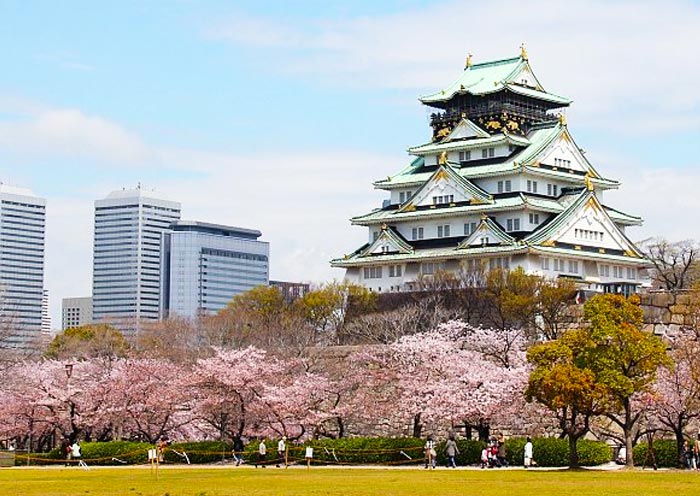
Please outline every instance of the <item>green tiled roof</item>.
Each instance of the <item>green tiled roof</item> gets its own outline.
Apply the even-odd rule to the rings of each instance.
[[[565,125],[558,123],[552,126],[533,130],[526,138],[500,134],[489,138],[470,140],[440,144],[427,144],[412,148],[408,151],[421,154],[436,153],[447,150],[472,148],[470,142],[475,143],[474,147],[498,143],[509,140],[515,144],[527,146],[518,153],[503,160],[502,162],[478,166],[467,166],[457,168],[457,172],[462,176],[468,179],[475,179],[495,176],[517,172],[516,167],[527,166],[529,171],[542,176],[555,177],[565,180],[571,180],[575,178],[582,180],[580,175],[575,176],[565,170],[560,169],[556,171],[545,167],[539,168],[533,166],[542,152],[565,132],[573,141]],[[419,157],[408,166],[393,176],[375,182],[374,187],[382,189],[389,189],[421,185],[432,176],[432,172],[420,172],[425,163],[423,158]],[[614,180],[601,177],[592,165],[586,158],[582,156],[585,163],[594,175],[591,179],[594,185],[601,187],[615,188],[619,186],[619,182]]]
[[[437,143],[432,142],[407,149],[410,154],[422,154],[437,153],[443,151],[458,150],[465,150],[477,148],[481,148],[489,146],[508,143],[525,147],[529,146],[531,143],[527,138],[505,133],[501,133],[484,138],[478,138],[466,140]]]
[[[474,95],[485,95],[500,91],[506,88],[518,93],[563,105],[568,105],[571,101],[566,98],[545,92],[539,85],[538,89],[515,85],[513,80],[522,70],[529,67],[528,61],[520,57],[475,64],[465,68],[456,81],[443,90],[428,96],[421,97],[419,100],[423,103],[427,104],[448,101],[455,95],[459,93],[468,93]]]
[[[331,260],[331,266],[338,267],[364,266],[391,263],[402,262],[439,260],[447,258],[451,258],[456,259],[461,258],[485,256],[497,254],[507,254],[522,253],[526,252],[528,248],[523,246],[510,245],[512,246],[493,246],[477,247],[459,250],[454,247],[423,249],[409,254],[397,254],[375,255],[371,257],[361,257],[354,255],[347,258],[343,258]]]
[[[553,255],[575,255],[582,258],[591,258],[596,260],[611,261],[627,263],[631,263],[637,265],[651,266],[653,264],[644,258],[631,257],[623,255],[618,255],[607,253],[602,253],[591,251],[586,251],[584,252],[569,248],[538,246],[534,246],[530,249],[536,253],[541,253]]]
[[[556,217],[551,221],[524,238],[525,242],[532,245],[539,245],[545,242],[563,226],[586,204],[590,201],[602,209],[604,215],[608,216],[614,225],[614,221],[610,216],[607,209],[600,203],[594,191],[583,190],[576,199],[572,202]],[[629,238],[615,226],[617,233],[626,245],[623,249],[628,250],[638,257],[643,258],[643,255]]]
[[[374,225],[382,223],[400,222],[417,219],[443,218],[448,217],[463,216],[482,212],[488,214],[503,211],[516,210],[529,207],[531,209],[558,215],[568,209],[573,202],[566,197],[550,198],[522,194],[504,198],[495,198],[492,203],[468,205],[460,205],[449,207],[401,212],[397,210],[386,210],[378,209],[366,214],[353,217],[350,221],[356,225]],[[603,206],[610,217],[613,221],[625,225],[640,225],[643,219]],[[574,201],[580,197],[578,195],[573,198]]]

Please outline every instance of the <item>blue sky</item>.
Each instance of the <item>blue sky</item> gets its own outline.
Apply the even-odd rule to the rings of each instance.
[[[4,63],[0,86],[0,181],[30,188],[48,201],[47,274],[54,320],[58,318],[61,298],[90,294],[93,201],[116,189],[142,184],[163,196],[183,202],[183,217],[257,228],[271,244],[271,277],[279,279],[322,281],[343,276],[329,267],[328,259],[353,250],[365,240],[365,230],[349,225],[348,218],[379,205],[384,194],[372,190],[371,182],[394,172],[410,160],[405,149],[428,140],[427,114],[416,98],[447,85],[461,72],[468,51],[479,61],[515,56],[525,41],[534,71],[547,89],[574,99],[567,121],[577,141],[602,174],[623,181],[622,188],[605,199],[608,204],[646,219],[645,226],[629,232],[633,240],[659,235],[673,239],[700,238],[694,219],[699,210],[697,145],[700,137],[699,43],[700,7],[697,2],[514,1],[491,2],[439,1],[274,2],[270,1],[28,2],[0,1],[0,51]]]

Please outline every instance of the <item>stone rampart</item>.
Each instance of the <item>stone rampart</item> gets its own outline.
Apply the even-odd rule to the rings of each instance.
[[[645,330],[650,331],[662,336],[675,337],[683,330],[700,330],[700,295],[687,291],[654,291],[638,295],[641,299],[641,306],[644,312]]]

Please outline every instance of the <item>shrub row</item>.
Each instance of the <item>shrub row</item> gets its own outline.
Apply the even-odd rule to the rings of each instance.
[[[307,445],[314,448],[314,463],[331,464],[422,464],[424,460],[423,447],[426,440],[414,438],[380,438],[355,437],[351,438],[313,440],[301,445],[288,443],[290,461],[303,461]],[[115,441],[106,443],[82,443],[83,458],[93,465],[143,464],[148,462],[147,453],[154,446],[147,443]],[[165,453],[165,461],[171,463],[186,463],[186,459],[179,454],[186,453],[191,463],[196,464],[211,463],[231,458],[231,444],[213,441],[173,443]],[[534,457],[538,465],[555,467],[568,466],[568,443],[567,439],[547,438],[534,438],[533,443]],[[612,452],[604,442],[582,440],[577,443],[581,466],[599,465],[610,461]],[[470,440],[457,440],[459,452],[457,463],[462,466],[479,464],[484,443]],[[660,466],[678,466],[674,442],[668,449],[666,441],[658,441],[654,445]],[[524,438],[511,438],[506,441],[506,451],[508,462],[513,465],[523,465]],[[48,454],[34,455],[31,463],[36,464],[57,462],[65,457],[57,448]],[[258,442],[254,441],[245,446],[244,457],[249,464],[257,459]],[[275,463],[277,440],[268,440],[267,445],[267,463]],[[634,450],[635,463],[640,463],[644,460],[646,445],[639,445]],[[439,465],[446,464],[443,441],[436,445]],[[26,464],[26,459],[18,459],[16,464]]]
[[[676,440],[658,440],[653,442],[654,452],[656,463],[658,467],[676,468],[681,466]],[[648,467],[653,465],[652,457],[648,456],[649,448],[648,443],[641,443],[634,447],[633,452],[633,457],[635,465],[640,466],[644,465]]]
[[[569,444],[568,439],[550,438],[533,438],[533,457],[538,465],[550,467],[561,467],[569,465]],[[577,444],[580,466],[590,466],[601,465],[612,460],[612,451],[606,443],[598,441],[584,440],[579,440]],[[524,446],[526,442],[526,438],[513,438],[506,441],[506,450],[508,462],[512,465],[523,465]]]
[[[289,456],[291,460],[301,460],[304,456],[304,451],[307,446],[314,447],[314,463],[335,464],[391,464],[424,463],[423,447],[425,440],[413,438],[346,438],[340,439],[312,440],[301,446],[289,445]],[[542,466],[560,467],[569,465],[569,451],[568,440],[553,438],[535,438],[533,442],[534,456],[537,463]],[[594,466],[609,462],[612,457],[612,451],[606,443],[597,441],[581,440],[577,444],[581,466]],[[479,464],[484,443],[470,440],[457,440],[459,452],[456,461],[461,466]],[[508,462],[513,465],[523,465],[523,454],[526,438],[513,438],[506,441],[506,453]],[[251,442],[246,448],[244,459],[251,462],[257,459],[258,442]],[[447,458],[444,452],[444,442],[440,442],[436,446],[438,464],[442,465],[447,463]],[[268,444],[268,463],[273,462],[276,458],[276,439]]]

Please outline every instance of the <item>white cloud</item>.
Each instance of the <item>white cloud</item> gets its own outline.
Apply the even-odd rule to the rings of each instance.
[[[20,111],[22,115],[18,118],[0,122],[0,148],[28,156],[67,157],[98,159],[104,163],[124,165],[141,165],[147,163],[154,165],[155,159],[148,147],[135,134],[128,131],[118,124],[101,117],[88,115],[78,109],[64,108],[45,108],[38,104],[33,105],[5,100],[6,104],[5,108],[0,101],[0,111]]]
[[[700,108],[700,93],[694,90],[700,74],[696,51],[700,36],[700,5],[677,0],[667,2],[633,1],[576,0],[564,3],[551,0],[535,0],[524,4],[517,0],[505,0],[498,2],[446,2],[396,14],[339,21],[318,19],[301,24],[283,19],[239,15],[210,29],[206,35],[264,50],[264,56],[256,55],[268,69],[350,86],[411,89],[428,92],[449,83],[458,75],[468,50],[474,52],[475,62],[517,55],[520,43],[526,41],[534,69],[547,89],[576,99],[572,112],[586,122],[597,125],[619,124],[620,116],[644,118],[648,123],[643,130],[651,132],[678,125],[678,117],[697,129],[699,123],[695,116]]]

